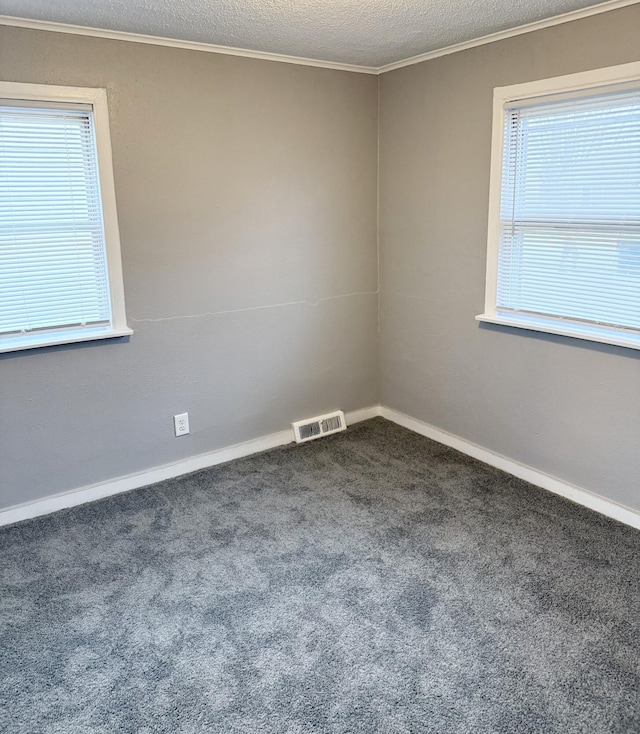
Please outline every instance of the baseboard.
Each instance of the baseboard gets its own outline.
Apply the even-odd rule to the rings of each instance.
[[[376,406],[372,406],[362,409],[350,412],[345,415],[347,426],[373,418],[381,416],[381,406],[377,405]]]
[[[215,465],[293,442],[293,431],[288,429],[252,440],[150,469],[30,502],[0,510],[0,526],[11,524],[118,494]],[[382,417],[426,437],[448,446],[537,486],[569,499],[581,505],[640,530],[640,512],[632,509],[508,458],[400,412],[383,406],[373,406],[347,413],[345,417],[348,426],[378,416]]]
[[[603,497],[491,451],[485,448],[393,409],[381,406],[379,414],[386,419],[424,436],[450,447],[539,487],[547,490],[632,527],[640,530],[640,512]]]
[[[87,503],[125,492],[235,459],[244,457],[293,442],[294,438],[292,429],[288,429],[245,442],[142,471],[15,506],[0,510],[0,527],[55,512],[59,510]],[[380,415],[379,405],[346,413],[345,418],[348,426]]]

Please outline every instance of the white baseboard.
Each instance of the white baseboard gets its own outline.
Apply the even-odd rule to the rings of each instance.
[[[293,442],[294,438],[292,429],[288,429],[261,437],[256,439],[177,461],[147,470],[120,477],[11,507],[0,511],[0,526],[11,524],[118,494],[235,459],[244,457]],[[380,415],[379,405],[346,413],[345,418],[347,426]]]
[[[0,527],[114,495],[273,448],[293,442],[293,431],[288,429],[252,440],[136,473],[0,510]],[[448,446],[537,486],[569,499],[581,505],[640,530],[640,512],[632,509],[508,458],[400,412],[383,406],[372,406],[345,414],[347,425],[351,425],[377,416],[381,416],[408,429]]]
[[[348,426],[352,424],[368,420],[372,418],[381,416],[381,406],[378,405],[350,412],[345,415],[345,419]]]
[[[382,406],[379,414],[386,419],[424,436],[450,447],[539,487],[555,493],[581,505],[640,530],[640,512],[612,501],[601,496],[498,454],[494,453],[487,449],[395,410]]]

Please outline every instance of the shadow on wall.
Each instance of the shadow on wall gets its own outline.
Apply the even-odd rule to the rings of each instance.
[[[486,330],[527,339],[532,339],[561,345],[565,345],[569,344],[573,347],[595,352],[633,359],[640,360],[640,350],[639,350],[596,342],[583,339],[529,330],[508,326],[483,322],[479,322],[478,326],[482,330]]]

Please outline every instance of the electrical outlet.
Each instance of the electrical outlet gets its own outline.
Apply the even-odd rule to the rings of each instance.
[[[189,433],[189,418],[188,413],[173,415],[174,423],[175,436],[180,436],[185,435]]]

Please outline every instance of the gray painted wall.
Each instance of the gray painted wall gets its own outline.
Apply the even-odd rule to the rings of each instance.
[[[378,403],[376,203],[377,171],[377,78],[363,75],[152,46],[0,27],[0,78],[10,81],[108,87],[115,171],[129,325],[136,331],[128,342],[105,342],[0,356],[0,508],[171,462],[287,428],[291,421],[337,408],[349,411]],[[172,414],[190,412],[191,435],[173,437]]]
[[[447,56],[383,75],[381,79],[380,153],[380,239],[381,403],[497,452],[634,508],[640,508],[640,352],[506,328],[481,326],[473,318],[483,311],[493,87],[640,60],[640,5],[634,6]]]
[[[377,344],[376,200],[377,80],[368,76],[182,50],[0,27],[0,79],[14,81],[108,87],[129,324],[136,332],[129,341],[95,343],[0,356],[0,508],[170,462],[283,429],[292,420],[339,407],[347,411],[378,403],[378,360],[382,403],[536,468],[638,509],[640,410],[640,353],[498,327],[480,327],[473,318],[483,309],[492,87],[640,59],[638,5],[397,70],[381,77],[380,144],[380,340]],[[187,410],[193,432],[187,437],[173,438],[171,415]]]

